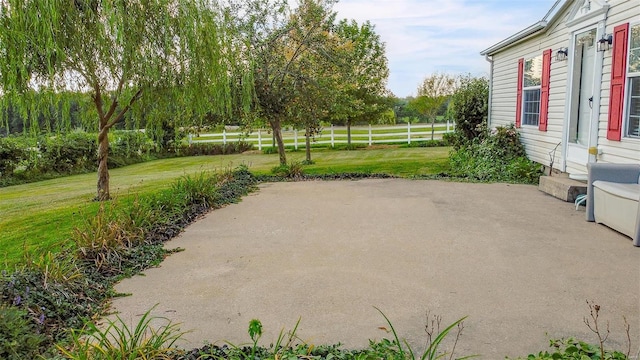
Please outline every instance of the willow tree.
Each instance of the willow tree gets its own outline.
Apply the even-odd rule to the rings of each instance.
[[[212,0],[0,0],[0,53],[1,91],[12,103],[27,107],[37,93],[39,101],[50,98],[42,94],[53,94],[70,89],[90,94],[94,106],[85,115],[85,120],[94,124],[98,134],[98,175],[96,200],[109,200],[109,175],[107,165],[109,153],[108,131],[137,108],[150,106],[156,109],[149,114],[162,114],[158,109],[180,107],[186,118],[197,117],[206,113],[227,113],[231,106],[229,77],[233,75],[234,51],[230,50],[231,42],[217,4]],[[147,117],[147,123],[154,122]]]

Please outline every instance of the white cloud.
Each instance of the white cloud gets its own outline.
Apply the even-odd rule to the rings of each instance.
[[[389,87],[396,95],[401,97],[413,94],[422,78],[436,71],[452,73],[471,73],[475,75],[486,75],[488,71],[488,64],[479,52],[520,30],[540,20],[553,4],[555,0],[538,0],[533,2],[513,0],[341,0],[334,8],[338,13],[339,18],[355,19],[359,22],[370,20],[386,45],[390,71]]]

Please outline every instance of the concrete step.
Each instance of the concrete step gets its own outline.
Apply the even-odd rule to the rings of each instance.
[[[575,202],[576,196],[587,193],[587,183],[571,179],[565,174],[550,176],[541,176],[539,183],[539,190],[564,201],[571,202]]]

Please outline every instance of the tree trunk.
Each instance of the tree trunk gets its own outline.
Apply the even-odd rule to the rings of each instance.
[[[305,135],[306,147],[306,162],[310,164],[312,160],[311,159],[311,144],[310,140],[311,134],[310,135],[311,129],[308,127],[307,127]]]
[[[351,120],[347,120],[346,124],[347,126],[347,141],[349,148],[351,144]]]
[[[108,165],[107,163],[109,150],[108,129],[107,127],[103,127],[100,131],[98,137],[99,146],[98,147],[98,175],[96,200],[101,201],[110,200],[109,185],[109,178]]]
[[[280,120],[271,120],[270,123],[272,127],[273,132],[276,143],[277,143],[280,163],[282,165],[287,165],[285,150],[283,141],[282,136]]]
[[[431,139],[433,142],[434,138],[434,127],[435,121],[435,117],[436,116],[432,117],[431,128]]]

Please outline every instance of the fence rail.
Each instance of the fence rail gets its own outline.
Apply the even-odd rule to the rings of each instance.
[[[435,124],[435,126],[428,124],[388,126],[351,126],[351,143],[372,145],[377,144],[408,143],[441,139],[444,134],[454,131],[454,125],[448,122],[444,124]],[[225,144],[231,142],[243,141],[252,143],[260,149],[273,146],[271,130],[260,129],[248,134],[240,131],[237,127],[229,127],[218,133],[210,133],[195,135],[189,134],[188,138],[189,144],[198,143],[212,143]],[[322,130],[320,134],[315,136],[312,142],[314,144],[335,145],[348,143],[347,128],[342,126],[331,126]],[[285,146],[305,147],[305,132],[296,130],[283,131],[283,139]]]

